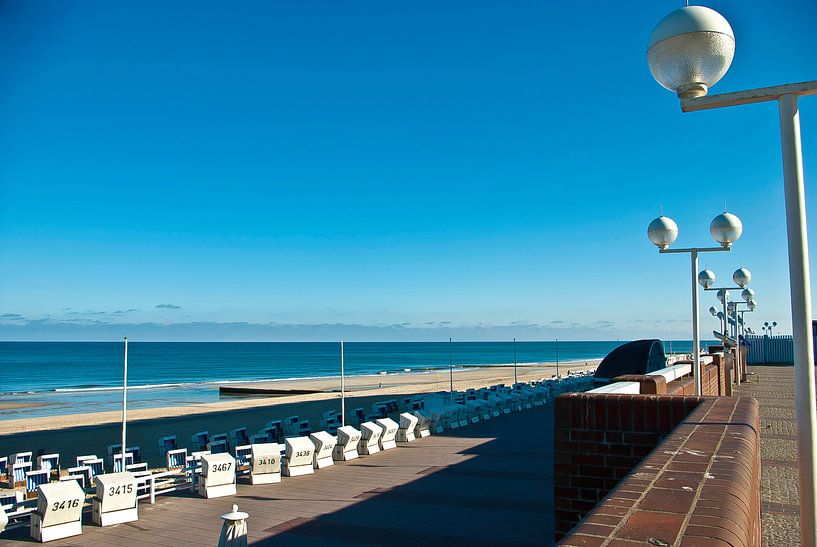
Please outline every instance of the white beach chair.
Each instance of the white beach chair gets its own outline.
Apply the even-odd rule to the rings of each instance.
[[[28,451],[29,452],[20,452],[12,454],[8,457],[8,461],[9,465],[17,463],[32,463],[32,452]]]
[[[277,443],[261,443],[251,445],[250,466],[250,483],[254,485],[257,484],[269,484],[281,482],[281,445]]]
[[[413,442],[415,439],[415,429],[419,421],[416,416],[408,412],[404,412],[399,415],[400,420],[396,440],[399,442]]]
[[[396,448],[396,443],[395,439],[399,426],[395,421],[389,418],[379,418],[375,423],[383,428],[383,432],[379,440],[381,450],[386,450]]]
[[[82,534],[81,524],[85,493],[77,482],[68,480],[56,483],[43,484],[39,487],[38,494],[37,508],[31,515],[30,536],[38,541],[44,542]]]
[[[336,437],[325,431],[319,431],[309,435],[310,439],[315,446],[313,462],[314,469],[320,469],[334,465],[334,461],[332,455],[336,442]]]
[[[416,410],[412,412],[418,420],[414,432],[415,438],[423,438],[431,435],[430,430],[432,416],[430,412],[425,410]]]
[[[337,431],[337,441],[332,455],[334,460],[339,461],[347,461],[355,459],[359,456],[358,451],[358,444],[361,438],[361,432],[353,427],[348,425],[339,427]]]
[[[0,479],[6,480],[9,468],[8,465],[8,456],[0,457]]]
[[[314,473],[313,458],[315,447],[309,437],[289,437],[284,440],[286,456],[283,466],[283,475],[291,477]]]
[[[380,438],[384,432],[384,428],[374,422],[368,421],[361,424],[360,428],[361,436],[358,446],[358,453],[361,455],[372,455],[380,452]]]
[[[203,454],[201,457],[201,476],[197,478],[197,490],[199,495],[205,498],[211,498],[227,496],[236,494],[236,480],[235,459],[228,453],[222,453],[218,454]]]

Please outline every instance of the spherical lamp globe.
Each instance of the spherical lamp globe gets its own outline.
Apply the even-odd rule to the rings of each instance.
[[[650,241],[662,250],[666,249],[678,238],[678,228],[676,223],[670,218],[662,215],[651,222],[648,227],[647,234]]]
[[[729,294],[728,290],[722,289],[721,289],[717,291],[716,295],[718,300],[723,304],[724,300],[729,298]]]
[[[755,292],[753,289],[747,288],[741,292],[741,296],[745,302],[749,303],[753,301],[754,301]]]
[[[677,94],[680,99],[689,99],[706,95],[707,91],[720,80],[729,68],[735,55],[735,35],[728,21],[717,11],[703,6],[688,6],[674,11],[659,21],[652,33],[647,50],[647,62],[653,77],[661,85]]]
[[[734,34],[731,27],[724,17],[712,9],[701,6],[687,6],[672,12],[658,23],[650,39],[647,52],[647,62],[652,75],[660,85],[674,92],[682,99],[699,97],[705,95],[710,87],[719,81],[727,71],[734,57],[735,47]]]
[[[713,306],[712,305],[709,309],[710,314],[713,316],[717,316],[717,309]]]
[[[714,285],[716,278],[715,274],[711,270],[705,269],[699,273],[697,279],[699,284],[706,289],[710,288]]]
[[[753,300],[748,303],[748,309],[752,311],[755,311],[757,307],[758,303],[754,300]]]
[[[710,225],[710,231],[712,238],[724,247],[728,248],[741,237],[743,228],[742,223],[737,216],[727,212],[724,212],[713,219]]]
[[[751,274],[749,270],[745,268],[741,267],[734,272],[732,277],[734,282],[741,288],[745,288],[751,281]]]

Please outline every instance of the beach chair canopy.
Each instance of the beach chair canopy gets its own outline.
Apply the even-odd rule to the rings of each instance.
[[[648,339],[628,342],[610,352],[600,363],[593,378],[598,382],[608,382],[618,376],[629,374],[636,374],[643,375],[666,367],[666,358],[661,341],[656,339]]]

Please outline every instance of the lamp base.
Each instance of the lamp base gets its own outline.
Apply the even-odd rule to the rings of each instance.
[[[680,99],[691,99],[701,97],[706,95],[708,91],[708,86],[703,83],[691,83],[687,84],[683,84],[676,89],[677,95]]]

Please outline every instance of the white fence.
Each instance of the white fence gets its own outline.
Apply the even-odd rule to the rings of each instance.
[[[793,339],[791,335],[772,336],[762,336],[753,335],[744,337],[750,345],[748,349],[747,360],[748,364],[766,364],[770,363],[789,364],[793,364],[794,358],[793,343]]]

